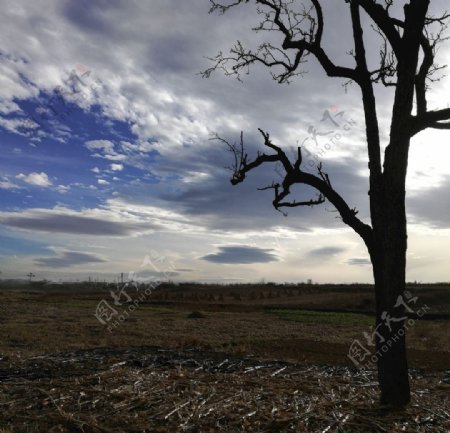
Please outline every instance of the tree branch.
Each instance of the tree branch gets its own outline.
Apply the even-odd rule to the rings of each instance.
[[[285,2],[277,0],[255,0],[256,4],[264,6],[269,12],[258,9],[258,13],[265,17],[255,31],[278,31],[285,37],[280,49],[267,42],[262,44],[254,51],[245,49],[239,41],[230,51],[230,57],[219,53],[216,57],[209,59],[214,62],[213,66],[202,72],[203,77],[208,78],[216,69],[222,69],[226,75],[235,75],[240,80],[240,71],[245,70],[247,74],[249,66],[255,63],[261,63],[269,68],[279,67],[284,71],[279,73],[272,73],[272,77],[280,83],[288,83],[294,75],[303,74],[298,68],[308,54],[314,55],[328,76],[333,77],[340,77],[356,81],[357,75],[354,69],[335,65],[326,53],[321,45],[324,24],[322,10],[319,0],[311,0],[315,15],[309,10],[305,9],[301,12],[297,12],[290,7],[294,2]],[[212,4],[211,11],[218,11],[223,14],[232,7],[248,2],[248,0],[238,0],[225,5],[214,0],[210,0]],[[297,50],[292,60],[288,54],[287,50]],[[309,28],[305,30],[302,25],[305,21],[309,22]],[[232,67],[228,68],[229,61],[233,63]]]
[[[273,183],[269,186],[257,189],[260,191],[262,191],[270,189],[274,189],[275,197],[272,203],[275,209],[283,213],[284,217],[288,214],[280,210],[280,208],[292,208],[296,207],[307,206],[311,207],[317,205],[319,205],[325,202],[325,197],[321,194],[319,194],[317,199],[312,199],[305,201],[281,201],[290,194],[290,186],[289,182],[284,181],[282,186],[277,183]],[[280,193],[280,188],[282,189]]]
[[[377,115],[376,103],[371,75],[368,69],[366,54],[363,36],[363,31],[360,18],[360,12],[358,3],[351,1],[350,8],[353,31],[353,37],[355,45],[355,58],[359,77],[359,82],[362,93],[364,111],[365,115],[366,135],[368,150],[370,177],[370,194],[376,194],[381,192],[382,171],[381,162],[381,157],[379,127]],[[373,213],[376,210],[372,209]]]
[[[438,44],[444,41],[443,33],[447,27],[447,21],[450,17],[447,13],[439,17],[425,17],[425,27],[424,32],[421,36],[420,43],[423,54],[423,58],[415,80],[416,99],[417,105],[417,116],[426,113],[427,107],[426,91],[428,90],[427,83],[427,79],[433,81],[431,77],[436,71],[443,69],[444,66],[435,65],[435,56]],[[436,34],[431,34],[426,27],[435,23],[438,23],[440,27]],[[393,23],[400,28],[404,29],[406,24],[402,21],[391,17]]]
[[[298,157],[294,164],[292,164],[284,151],[278,146],[274,145],[270,139],[269,134],[260,129],[259,130],[264,139],[264,145],[275,152],[274,154],[266,154],[258,153],[257,157],[252,161],[248,162],[244,147],[243,141],[241,141],[242,146],[231,145],[225,140],[216,136],[215,138],[227,144],[228,147],[239,154],[234,158],[238,163],[234,170],[230,181],[234,185],[243,182],[250,171],[266,162],[280,162],[283,166],[285,170],[285,176],[281,185],[278,182],[259,190],[275,189],[275,197],[273,201],[273,205],[278,211],[281,208],[290,208],[302,206],[314,206],[324,203],[326,198],[337,209],[344,223],[353,228],[363,239],[368,246],[372,243],[372,228],[368,225],[364,223],[356,216],[358,212],[354,209],[351,209],[345,201],[335,190],[332,186],[328,174],[323,172],[321,163],[318,167],[318,176],[305,172],[301,170],[302,155],[300,146],[298,149]],[[290,188],[295,184],[302,184],[307,185],[317,190],[319,194],[317,198],[306,201],[288,201],[284,200],[290,195]]]
[[[395,87],[397,84],[394,78],[397,72],[397,60],[391,48],[385,35],[378,27],[372,26],[374,30],[378,33],[382,40],[383,44],[380,50],[380,67],[377,69],[370,72],[372,82],[377,83],[381,82],[385,87]]]
[[[423,130],[427,128],[444,129],[449,129],[448,125],[450,124],[450,123],[444,121],[450,121],[450,108],[443,109],[434,111],[428,111],[416,116],[412,116],[412,127],[411,136],[412,136]]]
[[[430,124],[430,128],[444,130],[450,130],[450,122],[445,122],[443,123],[437,122],[431,125]]]
[[[385,9],[373,0],[349,0],[358,4],[359,4],[384,34],[389,42],[397,58],[401,57],[402,50],[401,37],[390,17],[388,12],[389,6]]]
[[[227,10],[233,7],[243,3],[248,3],[249,0],[237,0],[228,5],[224,5],[214,0],[210,0],[211,6],[209,12],[210,13],[212,13],[218,10],[220,14],[224,14]]]

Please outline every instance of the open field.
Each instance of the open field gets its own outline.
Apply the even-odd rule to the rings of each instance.
[[[449,310],[449,290],[445,287],[410,289],[420,302],[429,306],[428,320],[415,320],[408,333],[409,364],[413,369],[414,404],[404,413],[386,415],[376,404],[376,378],[373,371],[357,371],[346,355],[353,339],[363,340],[362,333],[369,330],[372,323],[370,287],[304,287],[300,289],[279,287],[193,287],[162,287],[135,308],[126,318],[110,331],[93,316],[100,300],[106,299],[112,303],[108,288],[30,287],[1,290],[0,386],[2,390],[0,421],[0,432],[125,432],[228,431],[232,432],[275,431],[323,431],[368,432],[404,431],[443,432],[450,428],[448,392],[450,385],[450,321],[444,319]]]

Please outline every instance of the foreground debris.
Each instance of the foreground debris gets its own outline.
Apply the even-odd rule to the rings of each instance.
[[[412,372],[412,404],[406,409],[393,412],[377,405],[378,392],[375,372],[335,366],[298,365],[281,362],[260,361],[251,357],[240,358],[194,348],[166,350],[154,346],[125,350],[95,349],[35,357],[21,360],[0,359],[0,433],[33,432],[65,433],[70,432],[98,433],[103,432],[171,432],[309,432],[331,433],[336,432],[381,432],[442,433],[450,431],[450,411],[449,404],[450,372]]]

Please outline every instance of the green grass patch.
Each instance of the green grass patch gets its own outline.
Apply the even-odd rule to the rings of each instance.
[[[308,323],[310,323],[340,325],[360,325],[369,326],[373,324],[374,320],[372,317],[366,315],[360,314],[341,312],[326,312],[306,310],[290,309],[274,309],[267,311],[271,314],[275,314],[282,319]]]
[[[144,303],[139,303],[135,311],[138,312],[138,311],[148,313],[154,313],[167,314],[178,313],[180,312],[175,309],[162,306],[153,305]],[[124,304],[125,306],[128,304]]]

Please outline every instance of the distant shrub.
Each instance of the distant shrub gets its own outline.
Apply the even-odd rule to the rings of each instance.
[[[187,317],[187,318],[192,319],[202,319],[207,317],[202,313],[198,311],[192,311]]]

